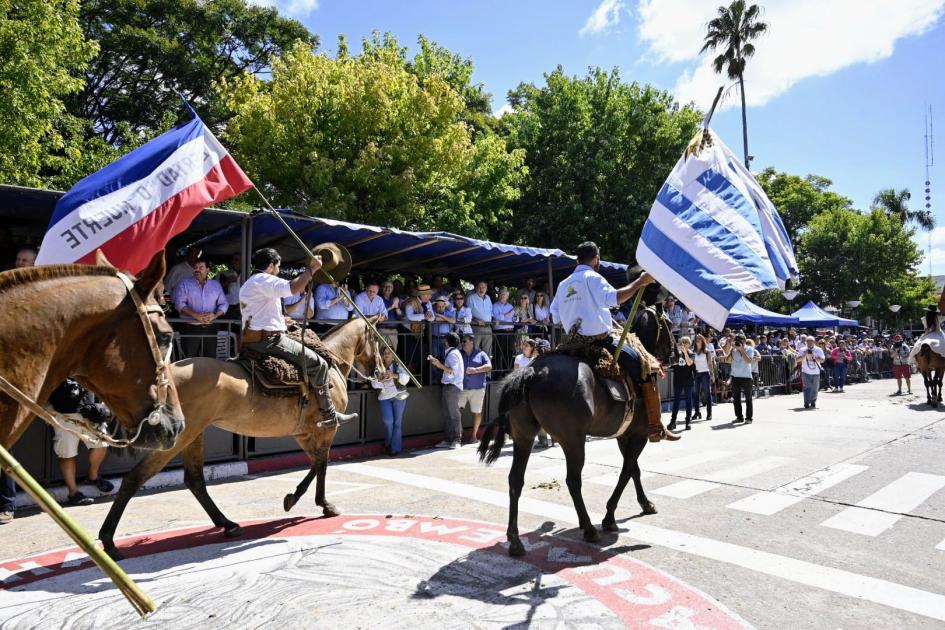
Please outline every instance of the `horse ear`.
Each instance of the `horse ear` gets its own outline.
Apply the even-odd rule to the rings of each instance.
[[[96,250],[96,265],[105,267],[114,268],[114,265],[108,260],[103,251],[100,248]]]
[[[136,289],[142,297],[147,298],[164,277],[166,269],[165,263],[164,250],[162,249],[155,254],[146,268],[139,275],[135,284]]]

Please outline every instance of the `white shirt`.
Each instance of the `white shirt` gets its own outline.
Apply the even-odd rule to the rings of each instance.
[[[179,283],[185,278],[189,277],[193,277],[194,271],[193,267],[186,261],[181,261],[172,267],[165,276],[164,285],[165,294],[173,296]]]
[[[520,353],[514,359],[514,369],[522,369],[530,365],[534,359],[533,358],[525,357],[525,355]]]
[[[693,351],[690,353],[694,363],[696,372],[702,373],[709,372],[708,351],[700,353]]]
[[[577,321],[581,320],[579,334],[589,336],[609,333],[613,326],[613,320],[609,309],[618,307],[617,290],[588,265],[578,265],[573,274],[560,283],[551,306],[551,315],[556,324],[560,323],[566,332],[570,331]]]
[[[800,352],[807,347],[806,340],[805,338],[799,335],[794,342],[794,346],[796,351]]]
[[[453,385],[457,387],[461,390],[463,389],[463,383],[465,374],[464,365],[461,351],[457,348],[449,348],[443,362],[445,366],[452,370],[453,374],[451,375],[444,369],[441,381],[442,385]]]
[[[814,346],[813,351],[813,357],[807,354],[806,343],[804,349],[799,350],[803,358],[801,365],[802,372],[808,374],[820,374],[820,367],[814,357],[818,357],[822,362],[825,358],[823,350],[819,346]]]
[[[289,281],[264,272],[258,272],[251,276],[241,288],[239,293],[242,319],[244,328],[248,326],[252,330],[283,331],[287,330],[282,310],[281,300],[293,296]]]
[[[394,379],[379,381],[373,378],[369,380],[373,388],[380,389],[378,400],[386,400],[394,397],[398,392]],[[393,372],[397,382],[402,386],[406,385],[410,378],[409,374],[405,372],[400,368],[396,368],[394,363],[392,366],[387,368],[387,372]]]

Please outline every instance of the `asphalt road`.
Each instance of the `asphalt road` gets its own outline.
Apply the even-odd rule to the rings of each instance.
[[[945,619],[945,409],[931,410],[917,397],[891,397],[892,380],[849,386],[846,393],[821,393],[817,410],[804,410],[799,394],[756,400],[754,424],[731,426],[732,406],[717,407],[713,422],[697,422],[681,442],[648,445],[641,459],[647,492],[660,513],[641,517],[631,487],[620,504],[621,535],[605,537],[601,544],[668,574],[715,599],[753,626],[764,628],[943,628]],[[489,469],[477,463],[473,446],[460,449],[418,452],[409,457],[337,463],[329,467],[329,496],[344,512],[398,516],[418,515],[486,521],[504,528],[507,500],[506,474],[511,452]],[[554,530],[566,538],[581,539],[564,480],[564,455],[558,447],[532,453],[520,515],[521,531]],[[227,516],[239,520],[284,516],[280,500],[304,474],[300,470],[215,483],[209,490]],[[133,500],[118,533],[122,535],[207,524],[205,514],[185,489],[149,493]],[[18,558],[70,544],[45,514],[25,513],[0,530],[0,558]],[[588,443],[583,489],[587,506],[598,523],[620,465],[619,453],[613,441],[595,440]],[[89,531],[96,531],[110,504],[106,502],[68,510]],[[292,514],[320,514],[309,495],[301,501]],[[0,592],[0,628],[5,620]]]

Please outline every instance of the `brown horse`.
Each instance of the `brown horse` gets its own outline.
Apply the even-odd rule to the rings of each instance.
[[[145,482],[162,469],[179,451],[183,453],[185,484],[205,510],[213,523],[229,537],[240,534],[240,526],[226,517],[215,504],[207,492],[203,469],[204,456],[203,437],[206,427],[212,425],[242,435],[254,437],[294,437],[313,463],[309,471],[294,493],[286,496],[283,503],[285,510],[289,510],[307,490],[313,478],[317,476],[315,501],[326,516],[336,516],[339,511],[325,499],[325,476],[330,448],[338,426],[318,426],[322,416],[315,403],[301,408],[298,398],[266,397],[257,392],[241,363],[202,358],[178,361],[172,367],[182,406],[188,420],[186,428],[174,449],[150,453],[125,476],[99,534],[105,550],[114,558],[121,559],[113,540],[119,521],[128,503]],[[374,334],[363,320],[355,318],[336,328],[323,338],[323,344],[340,360],[337,368],[330,371],[332,398],[336,409],[345,410],[348,401],[346,381],[353,362],[358,362],[379,377],[383,371]]]
[[[931,350],[928,344],[923,344],[920,350],[915,356],[916,365],[923,378],[927,394],[927,403],[935,409],[942,401],[942,395],[943,375],[945,375],[945,357]]]
[[[630,427],[623,427],[625,403],[615,401],[595,376],[589,364],[574,357],[553,353],[540,356],[527,368],[513,372],[502,381],[499,390],[499,415],[485,430],[478,449],[480,459],[491,465],[500,455],[507,433],[513,440],[513,459],[508,479],[510,500],[507,535],[510,555],[519,556],[526,554],[519,536],[517,523],[518,503],[522,491],[526,466],[538,431],[542,428],[559,443],[566,457],[566,482],[585,539],[594,543],[600,539],[600,534],[590,519],[583,500],[581,474],[585,461],[586,436],[611,437],[616,435],[623,462],[616,487],[607,503],[607,511],[602,526],[605,531],[617,531],[615,511],[625,486],[633,478],[638,501],[644,514],[653,514],[657,511],[642,489],[638,459],[647,443],[649,431],[647,418],[641,396],[635,396]],[[649,352],[663,361],[668,357],[673,345],[672,331],[663,312],[647,307],[635,319],[632,329]]]
[[[0,273],[0,376],[41,405],[61,382],[71,375],[101,397],[129,433],[137,436],[134,444],[141,448],[170,448],[185,424],[167,359],[173,334],[152,294],[165,271],[164,254],[161,250],[136,280],[109,266],[52,265],[18,269]],[[35,416],[6,394],[0,392],[0,443],[8,447],[16,442]]]

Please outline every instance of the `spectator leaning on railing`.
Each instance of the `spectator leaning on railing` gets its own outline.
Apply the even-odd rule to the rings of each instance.
[[[515,314],[513,305],[509,301],[510,293],[508,289],[502,288],[498,294],[498,301],[493,304],[493,330],[495,334],[495,340],[496,350],[494,358],[499,370],[506,370],[510,368],[513,356],[514,341],[512,332],[514,328]]]
[[[215,341],[204,343],[204,337],[216,335],[216,327],[213,323],[216,319],[225,315],[230,305],[219,282],[209,278],[209,262],[203,258],[197,258],[193,264],[193,277],[182,279],[177,286],[174,296],[175,307],[179,314],[187,320],[177,328],[182,336],[182,347],[187,357],[204,356],[212,357],[216,355]]]

